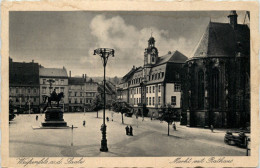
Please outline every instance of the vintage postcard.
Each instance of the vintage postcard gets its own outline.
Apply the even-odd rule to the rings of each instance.
[[[258,22],[259,14],[257,2],[164,2],[144,1],[140,2],[94,1],[44,1],[40,2],[2,2],[1,8],[2,68],[1,120],[2,142],[1,151],[2,167],[208,167],[254,167],[258,166],[259,134],[259,62],[258,58],[259,42]]]

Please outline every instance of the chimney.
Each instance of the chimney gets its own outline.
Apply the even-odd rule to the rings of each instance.
[[[228,17],[230,20],[230,25],[234,28],[232,29],[236,29],[237,25],[237,18],[238,16],[235,10],[231,11]]]
[[[32,63],[34,63],[34,60],[32,60]]]
[[[71,71],[69,71],[69,77],[71,77]]]
[[[82,74],[82,78],[84,78],[84,74]]]

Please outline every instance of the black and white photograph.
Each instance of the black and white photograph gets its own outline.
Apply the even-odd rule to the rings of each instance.
[[[9,11],[9,20],[8,37],[9,45],[8,66],[9,90],[8,99],[9,103],[8,143],[9,157],[18,159],[17,164],[30,164],[30,158],[37,157],[45,158],[42,162],[54,157],[68,157],[71,162],[83,162],[82,158],[123,157],[180,157],[171,161],[176,162],[190,162],[181,157],[207,157],[205,163],[231,163],[230,157],[251,157],[252,125],[251,92],[252,70],[251,63],[250,18],[251,12],[247,10],[229,10],[171,11],[123,11],[118,10],[104,11],[100,10],[56,11]]]

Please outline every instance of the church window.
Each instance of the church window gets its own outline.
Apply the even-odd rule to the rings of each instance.
[[[203,109],[204,107],[204,94],[205,96],[204,91],[205,93],[204,86],[204,73],[201,69],[198,74],[198,107],[199,109]]]
[[[212,107],[214,108],[218,108],[219,106],[219,72],[217,68],[215,68],[214,70],[213,68],[212,77],[211,83],[212,89],[211,87],[212,91]]]
[[[152,56],[152,62],[154,62],[154,56]]]

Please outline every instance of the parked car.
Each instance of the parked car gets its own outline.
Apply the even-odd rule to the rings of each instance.
[[[247,139],[250,139],[250,132],[248,131],[241,131],[237,132],[227,131],[224,138],[224,142],[229,145],[233,145],[238,146],[244,148],[248,147],[247,146]]]

